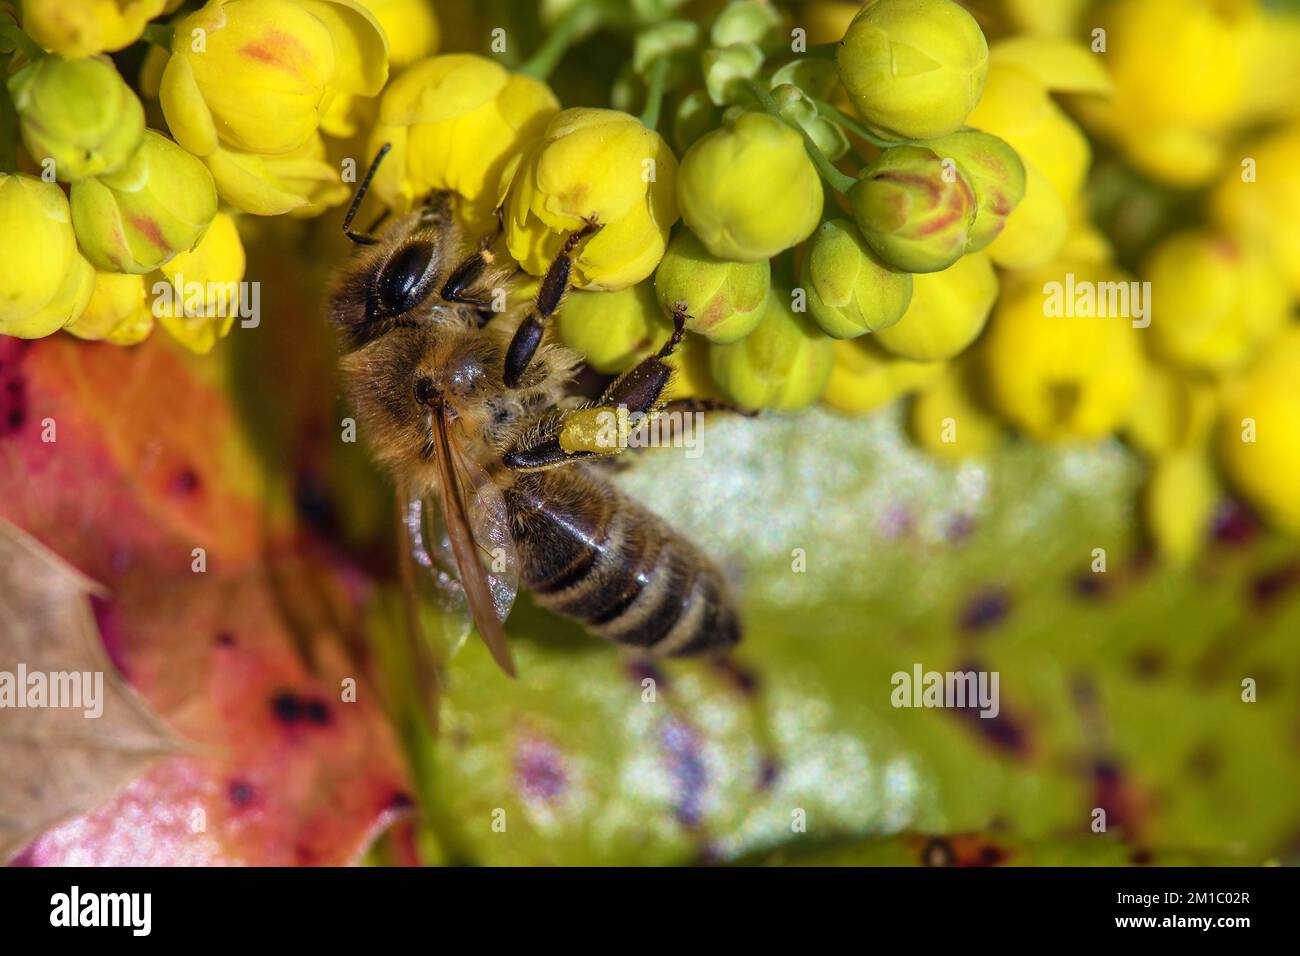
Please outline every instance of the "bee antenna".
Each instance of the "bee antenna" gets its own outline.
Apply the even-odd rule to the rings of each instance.
[[[345,236],[352,241],[360,245],[368,245],[376,243],[376,239],[369,235],[353,232],[350,227],[364,197],[367,192],[380,164],[391,148],[391,143],[387,142],[381,146],[371,163],[367,173],[358,188],[352,200],[342,225]]]

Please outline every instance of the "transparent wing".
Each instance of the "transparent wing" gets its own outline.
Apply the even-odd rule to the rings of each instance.
[[[463,592],[476,627],[497,662],[507,674],[514,675],[514,666],[501,624],[512,607],[518,584],[518,560],[510,532],[504,498],[481,466],[453,442],[444,413],[434,413],[432,417],[433,444],[439,479],[438,495],[447,544],[455,567],[455,576]]]

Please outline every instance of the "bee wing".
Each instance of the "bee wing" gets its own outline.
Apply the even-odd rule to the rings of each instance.
[[[497,663],[509,676],[515,676],[515,669],[501,621],[509,611],[517,585],[517,561],[509,532],[503,499],[497,507],[493,501],[500,496],[486,474],[452,443],[444,413],[436,412],[431,416],[441,509],[458,578],[477,629]],[[502,567],[502,581],[494,590],[488,567]],[[514,568],[516,584],[511,585],[509,571]],[[475,523],[487,540],[475,536]],[[471,514],[478,520],[472,523]]]

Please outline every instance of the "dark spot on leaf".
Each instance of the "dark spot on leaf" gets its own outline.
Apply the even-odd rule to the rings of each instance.
[[[1150,680],[1158,677],[1165,670],[1165,660],[1159,651],[1153,648],[1137,651],[1131,658],[1131,665],[1135,676],[1142,680]]]
[[[1200,780],[1209,780],[1216,776],[1222,767],[1222,759],[1218,750],[1210,744],[1201,744],[1189,753],[1186,762],[1186,770],[1189,775]]]
[[[6,361],[0,367],[0,438],[6,437],[20,431],[27,417],[27,401],[25,380],[21,374],[17,353],[11,345],[4,353],[13,356],[14,360]]]
[[[1248,545],[1256,536],[1260,530],[1258,522],[1245,507],[1235,500],[1227,500],[1220,505],[1211,523],[1211,538],[1217,544],[1230,547],[1242,547]]]
[[[1300,583],[1300,562],[1292,562],[1256,576],[1251,583],[1251,596],[1256,609],[1261,610],[1271,605]]]
[[[295,483],[295,506],[298,514],[306,524],[327,537],[333,536],[339,529],[338,515],[327,488],[318,473],[312,470],[305,470],[298,474]]]
[[[994,866],[1004,861],[1006,855],[1002,849],[992,844],[988,844],[980,848],[979,855],[980,865],[987,866]]]
[[[170,489],[173,493],[183,495],[191,494],[198,489],[200,481],[196,472],[190,468],[184,468],[177,472],[170,483]]]
[[[524,795],[534,800],[549,802],[559,799],[567,790],[567,777],[564,754],[555,744],[548,740],[534,735],[528,735],[521,739],[515,749],[514,770],[518,787]]]
[[[628,672],[631,678],[638,686],[642,686],[645,680],[653,680],[656,692],[667,689],[669,682],[667,676],[654,664],[648,661],[641,661],[633,660],[628,663]]]
[[[951,516],[944,528],[944,535],[947,541],[952,544],[960,544],[967,540],[975,530],[974,518],[970,514],[963,512],[958,512]]]
[[[758,786],[762,790],[767,790],[773,787],[780,774],[780,767],[775,757],[768,755],[763,758],[760,766]]]
[[[216,644],[221,647],[233,647],[236,642],[235,635],[230,631],[224,630],[217,633],[215,640]]]
[[[991,589],[975,595],[968,600],[959,617],[959,627],[968,633],[986,630],[1000,623],[1010,611],[1011,603],[1009,596],[1002,590]]]
[[[298,722],[303,716],[302,704],[298,697],[289,691],[283,691],[275,695],[271,702],[272,711],[277,720],[283,723],[290,724]]]
[[[413,798],[408,794],[400,791],[393,794],[387,802],[387,809],[398,811],[409,809],[415,805]]]
[[[714,660],[714,667],[717,672],[729,679],[740,692],[747,695],[752,695],[757,691],[760,681],[755,671],[741,664],[733,658],[729,656]]]
[[[1131,863],[1136,866],[1149,866],[1153,861],[1153,853],[1148,849],[1143,848],[1132,851],[1129,858]]]
[[[690,726],[675,718],[669,718],[665,723],[660,735],[660,741],[665,753],[669,772],[674,781],[675,799],[674,813],[677,819],[684,827],[695,827],[701,822],[703,797],[707,786],[707,773],[703,760],[698,735]]]
[[[308,722],[317,725],[324,725],[330,722],[331,714],[328,704],[319,698],[313,698],[303,702],[302,711]]]
[[[245,806],[253,800],[254,794],[254,789],[250,784],[242,780],[232,780],[228,786],[228,795],[231,803],[237,806]]]
[[[1079,597],[1092,600],[1100,600],[1109,596],[1110,589],[1106,574],[1093,572],[1089,569],[1079,573],[1073,581],[1073,590]]]

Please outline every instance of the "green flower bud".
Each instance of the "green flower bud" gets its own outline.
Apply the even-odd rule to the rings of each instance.
[[[693,55],[699,46],[700,26],[691,20],[668,20],[640,32],[635,38],[632,67],[639,76],[648,77],[652,67],[660,58],[671,57],[669,86],[675,85],[674,80],[685,80],[685,75],[693,64]]]
[[[558,317],[557,327],[563,343],[580,353],[591,367],[600,373],[613,374],[626,370],[664,343],[672,333],[672,325],[660,310],[651,282],[646,281],[617,291],[574,291],[565,299]]]
[[[746,112],[698,140],[683,157],[677,178],[677,199],[683,220],[713,256],[746,263],[766,259],[806,239],[819,224],[824,194],[818,174],[806,152],[803,138],[778,118],[762,113]],[[773,202],[772,184],[780,184],[780,202]]]
[[[826,59],[818,57],[799,57],[783,65],[772,73],[769,86],[773,89],[785,84],[795,85],[809,95],[825,101],[832,95],[838,84],[838,76],[834,64]]]
[[[945,271],[913,276],[912,298],[904,315],[896,324],[875,334],[872,338],[892,354],[920,362],[932,362],[953,357],[966,349],[982,331],[999,290],[998,278],[986,253],[978,252],[961,258]]]
[[[842,129],[836,124],[821,117],[816,107],[799,88],[791,84],[783,84],[773,88],[772,94],[782,116],[797,124],[807,132],[821,152],[834,162],[848,152],[850,144]]]
[[[78,240],[88,259],[101,270],[143,274],[156,269],[179,252],[192,249],[202,237],[217,212],[217,196],[211,175],[201,161],[156,131],[147,130],[139,148],[122,168],[112,173],[75,182],[71,190],[71,216]]]
[[[673,129],[673,141],[678,155],[684,154],[697,140],[718,126],[722,115],[722,110],[710,100],[706,90],[696,90],[683,97],[679,103],[674,116]]]
[[[683,303],[689,316],[686,328],[702,335],[715,344],[731,344],[749,335],[763,317],[770,291],[770,261],[765,259],[750,263],[728,261],[711,255],[691,232],[683,230],[672,240],[656,273],[654,283],[657,298],[665,313],[671,314],[678,303]]]
[[[857,222],[867,243],[885,262],[911,272],[933,272],[947,268],[964,253],[976,211],[976,193],[954,160],[945,160],[928,147],[902,146],[886,150],[862,172],[858,184],[849,192]]]
[[[988,46],[979,25],[965,9],[950,0],[877,0],[860,10],[836,51],[840,76],[859,113],[873,130],[891,139],[929,139],[957,131],[980,99],[988,69]]]
[[[710,346],[710,371],[716,383],[726,396],[740,406],[753,409],[765,408],[792,410],[808,407],[822,395],[829,381],[833,364],[833,343],[807,317],[790,311],[787,294],[777,293],[770,296],[763,318],[750,335],[735,344]]]
[[[1024,196],[1026,181],[1024,165],[1015,150],[1002,139],[979,130],[962,130],[926,144],[943,158],[954,160],[975,190],[977,205],[974,223],[971,228],[966,247],[967,253],[987,247],[1000,233],[1007,218]]]
[[[711,29],[710,38],[713,46],[722,47],[738,43],[746,43],[765,47],[778,39],[782,25],[781,15],[771,4],[762,0],[732,0],[717,16]]]
[[[105,56],[70,61],[53,55],[38,58],[13,75],[7,84],[20,120],[23,141],[29,154],[38,162],[52,158],[57,179],[69,182],[112,171],[123,165],[139,145],[145,131],[142,104]]]
[[[765,54],[754,44],[739,43],[726,47],[706,50],[702,58],[703,73],[708,94],[714,104],[721,106],[735,101],[740,94],[742,80],[756,78],[762,66]]]
[[[913,282],[911,274],[891,269],[878,261],[852,224],[845,220],[830,220],[820,227],[803,262],[801,284],[806,291],[808,307],[816,321],[829,336],[844,339],[887,328],[901,319],[911,299]]]

